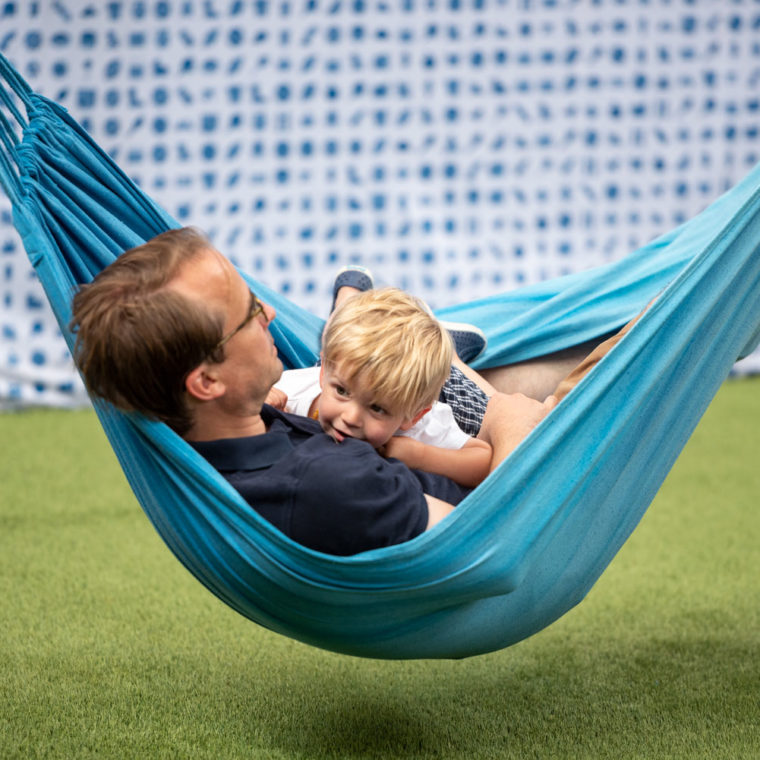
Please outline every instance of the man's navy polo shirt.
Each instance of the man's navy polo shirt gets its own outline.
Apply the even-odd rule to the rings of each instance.
[[[410,469],[398,460],[382,458],[367,442],[349,439],[337,444],[314,420],[281,412],[265,404],[261,414],[269,432],[258,436],[191,443],[195,449],[217,469],[257,512],[284,533],[300,544],[329,554],[347,555],[407,541],[425,531],[428,517],[425,493],[452,504],[460,502],[470,491],[444,477]]]

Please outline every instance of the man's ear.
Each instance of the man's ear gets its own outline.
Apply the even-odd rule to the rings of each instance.
[[[225,387],[211,366],[207,363],[203,363],[191,371],[187,376],[185,383],[185,389],[191,396],[201,401],[208,401],[220,397],[225,392]]]
[[[427,406],[418,413],[412,418],[405,421],[398,428],[403,431],[406,431],[410,429],[419,422],[421,418],[431,410],[432,406]]]

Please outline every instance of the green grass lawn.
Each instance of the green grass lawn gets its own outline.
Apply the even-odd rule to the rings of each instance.
[[[726,382],[638,529],[584,602],[547,630],[505,651],[461,661],[384,662],[351,658],[317,650],[260,629],[221,604],[185,571],[160,541],[134,499],[92,412],[35,412],[0,415],[0,631],[0,758],[404,758],[760,758],[760,378]]]

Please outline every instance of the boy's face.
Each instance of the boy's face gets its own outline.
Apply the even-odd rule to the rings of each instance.
[[[339,442],[348,437],[366,441],[376,448],[383,446],[399,429],[405,430],[411,427],[422,415],[410,420],[402,414],[391,411],[363,384],[360,378],[349,379],[341,373],[341,367],[328,368],[323,365],[320,375],[322,391],[318,404],[319,420],[323,430]]]

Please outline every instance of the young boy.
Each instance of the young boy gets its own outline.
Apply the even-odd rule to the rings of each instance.
[[[450,334],[419,300],[396,288],[384,288],[360,293],[338,304],[323,333],[321,366],[287,371],[274,387],[280,392],[267,399],[281,409],[318,419],[325,431],[339,443],[348,437],[365,440],[386,456],[399,459],[410,467],[446,476],[465,486],[474,487],[488,474],[492,450],[486,442],[469,436],[458,427],[448,406],[437,402],[442,387],[450,375],[453,352]]]

